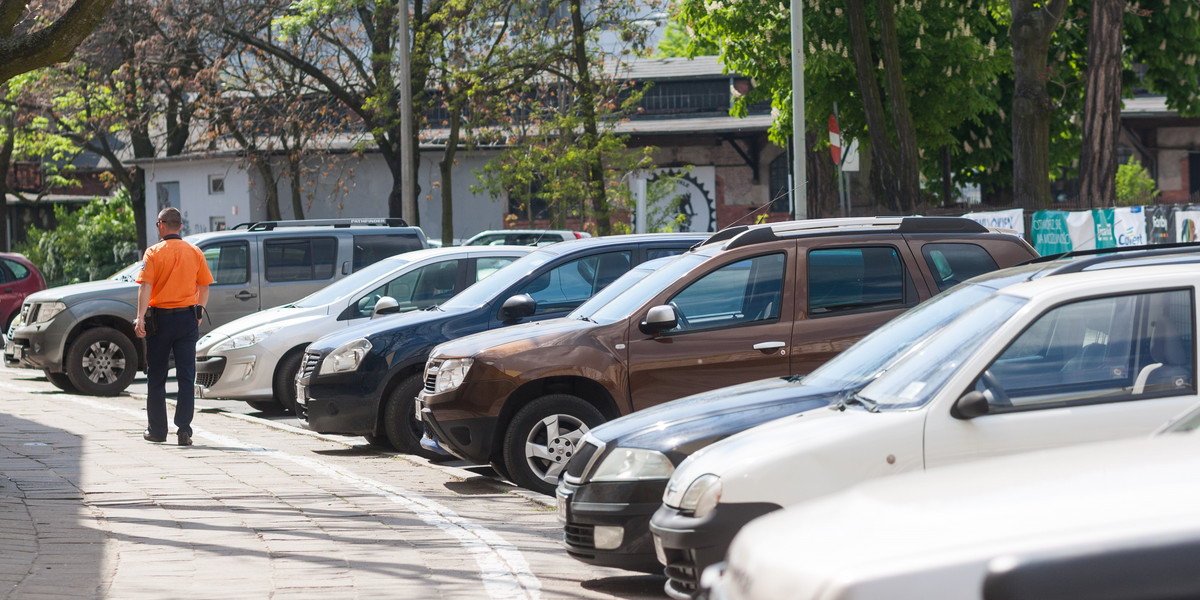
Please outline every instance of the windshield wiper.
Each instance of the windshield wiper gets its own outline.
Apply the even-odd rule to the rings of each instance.
[[[830,405],[832,409],[844,411],[848,405],[857,404],[863,407],[870,412],[875,413],[879,412],[879,407],[874,401],[867,399],[856,393],[840,398],[837,403]]]
[[[575,317],[579,320],[592,323],[597,323],[596,321],[587,316],[581,316]]]

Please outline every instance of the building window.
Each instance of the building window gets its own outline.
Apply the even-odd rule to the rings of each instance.
[[[209,182],[209,194],[223,194],[225,191],[225,177],[222,175],[210,175],[208,180]]]
[[[791,193],[789,185],[789,177],[790,167],[788,153],[784,151],[769,164],[769,186],[771,207],[770,212],[790,212],[790,205]]]

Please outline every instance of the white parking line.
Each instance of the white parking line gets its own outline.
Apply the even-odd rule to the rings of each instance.
[[[365,492],[382,496],[412,512],[426,524],[436,527],[456,539],[470,553],[477,564],[488,598],[496,600],[522,599],[537,600],[541,599],[541,583],[532,572],[520,550],[489,529],[469,519],[460,516],[450,509],[424,497],[356,474],[311,457],[290,454],[280,450],[247,444],[237,439],[193,427],[194,436],[224,446],[288,461],[306,468],[313,472],[347,483]],[[68,395],[58,397],[91,408],[129,415],[138,418],[144,418],[144,412],[113,405],[100,401]],[[23,387],[0,381],[0,387],[23,392],[39,392],[44,390]],[[275,423],[275,428],[307,433],[327,440],[326,436]],[[246,420],[264,421],[243,415]]]

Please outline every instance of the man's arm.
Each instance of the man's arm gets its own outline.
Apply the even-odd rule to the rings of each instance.
[[[199,306],[205,307],[209,298],[209,285],[199,285],[198,288],[198,294]],[[198,318],[198,323],[203,319]]]
[[[138,304],[135,322],[135,333],[137,337],[145,337],[146,335],[144,322],[149,300],[151,295],[151,282],[142,282],[139,286],[137,304]],[[207,296],[207,289],[205,289],[205,296]]]

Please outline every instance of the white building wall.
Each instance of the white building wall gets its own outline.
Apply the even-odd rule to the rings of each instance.
[[[147,241],[152,244],[159,240],[155,223],[158,212],[169,204],[179,208],[183,217],[183,231],[185,235],[229,227],[252,219],[250,212],[251,203],[249,179],[244,171],[238,168],[236,161],[228,159],[206,159],[172,160],[142,164],[146,174],[146,211]],[[209,187],[212,178],[224,178],[224,191],[214,192]]]

